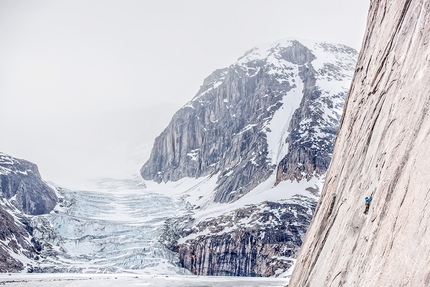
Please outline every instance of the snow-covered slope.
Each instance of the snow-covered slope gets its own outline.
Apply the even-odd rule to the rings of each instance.
[[[268,221],[256,220],[246,226],[241,225],[241,214],[245,211],[264,217],[267,204],[274,206],[278,203],[286,204],[277,218],[292,218],[286,214],[294,208],[287,202],[297,194],[308,198],[301,203],[303,208],[309,200],[315,203],[331,158],[334,138],[341,115],[344,101],[354,69],[357,54],[355,50],[342,45],[290,39],[275,42],[255,47],[228,68],[217,70],[205,80],[197,95],[173,116],[171,123],[156,140],[150,158],[141,169],[142,176],[147,182],[148,188],[185,196],[193,208],[193,222],[178,227],[173,225],[169,232],[179,239],[180,244],[172,249],[180,251],[181,263],[198,274],[225,275],[266,276],[279,275],[291,266],[296,253],[276,246],[290,243],[288,236],[276,237],[276,244],[265,242],[263,238],[274,238],[268,234],[275,234],[279,226]],[[287,226],[301,226],[295,232],[296,252],[312,215],[312,207],[310,212],[300,213],[304,217],[293,222]],[[254,242],[252,246],[263,246],[268,250],[241,252],[242,245],[232,242]],[[220,234],[220,222],[229,218],[235,222]],[[254,264],[243,264],[249,262],[268,262],[264,269]],[[243,254],[239,256],[226,256],[226,254]],[[246,233],[251,229],[256,233]],[[270,269],[270,265],[280,267]],[[209,251],[217,250],[216,254]]]

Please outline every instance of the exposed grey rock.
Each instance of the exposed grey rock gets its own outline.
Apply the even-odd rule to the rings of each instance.
[[[311,66],[301,68],[301,74],[305,84],[302,101],[299,108],[295,112],[290,123],[289,131],[289,135],[286,140],[289,147],[288,153],[284,157],[279,164],[277,170],[277,182],[285,180],[296,180],[309,179],[314,176],[321,176],[325,174],[329,166],[332,154],[335,135],[340,121],[341,113],[346,95],[345,91],[335,94],[323,94],[320,88],[316,85],[315,72]],[[325,114],[326,109],[334,112],[329,115]],[[336,67],[330,67],[330,71],[336,71]]]
[[[3,153],[0,153],[0,196],[11,201],[13,205],[26,214],[34,215],[50,213],[57,203],[57,197],[54,190],[47,185],[42,179],[36,165],[28,161],[11,157]]]
[[[55,191],[48,186],[41,178],[36,165],[27,161],[11,157],[3,153],[0,153],[0,272],[19,272],[26,268],[28,272],[32,272],[31,264],[26,266],[22,261],[29,262],[37,262],[40,258],[40,254],[43,244],[33,237],[33,229],[31,225],[31,215],[49,213],[55,206],[57,202],[57,197]]]
[[[3,200],[1,200],[0,209],[0,272],[19,272],[28,267],[19,260],[26,259],[26,261],[32,260],[35,261],[39,260],[40,250],[41,252],[41,246],[40,242],[32,237],[33,230],[30,224],[30,219],[23,215],[19,214],[14,214],[10,211],[15,209]]]
[[[319,204],[307,235],[289,285],[294,287],[315,286],[430,286],[429,264],[430,260],[429,222],[430,168],[430,47],[429,40],[430,2],[419,0],[371,0],[366,32],[356,71],[335,145],[333,156]],[[373,198],[368,215],[364,215],[364,198],[372,194]]]
[[[290,201],[281,203],[267,202],[257,205],[250,205],[233,211],[227,214],[200,222],[189,229],[184,229],[185,238],[181,239],[182,243],[177,246],[182,265],[195,274],[202,275],[241,276],[274,276],[278,275],[291,267],[301,245],[302,240],[310,222],[316,202],[306,197],[297,196]]]
[[[300,94],[302,102],[290,124],[290,135],[286,140],[290,148],[278,168],[278,182],[287,179],[302,179],[304,171],[307,178],[325,173],[330,161],[333,140],[347,88],[332,89],[330,81],[341,86],[350,80],[355,62],[356,52],[349,47],[324,43],[306,46],[295,39],[283,42],[279,42],[263,48],[256,47],[248,52],[233,65],[225,69],[218,70],[208,77],[194,99],[176,113],[168,126],[156,140],[150,158],[141,169],[141,174],[144,179],[160,182],[176,181],[184,177],[200,177],[208,175],[218,175],[217,189],[213,199],[216,202],[231,202],[238,199],[264,181],[276,170],[278,162],[274,162],[271,157],[266,134],[271,132],[268,126],[277,111],[290,106],[284,104],[292,95],[287,94],[294,89],[303,86],[303,90],[293,91]],[[313,62],[316,58],[315,51],[320,55],[330,54],[335,60],[329,61],[317,68],[313,68]],[[285,119],[287,125],[289,119]]]

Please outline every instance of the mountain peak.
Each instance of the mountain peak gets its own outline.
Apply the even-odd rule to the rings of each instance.
[[[150,158],[141,169],[142,177],[147,180],[154,180],[158,182],[176,181],[185,177],[217,176],[218,180],[214,200],[220,202],[234,201],[246,194],[260,183],[266,180],[277,170],[278,180],[307,178],[324,173],[330,161],[332,143],[340,117],[343,104],[355,66],[356,51],[346,46],[308,41],[306,45],[294,39],[286,39],[261,45],[250,50],[235,63],[227,68],[217,70],[204,80],[204,84],[194,98],[175,114],[166,130],[156,139]],[[299,152],[303,155],[297,158],[299,150],[307,147]],[[310,141],[318,138],[318,144]]]

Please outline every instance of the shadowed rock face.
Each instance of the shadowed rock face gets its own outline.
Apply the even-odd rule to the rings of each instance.
[[[0,272],[18,272],[27,267],[20,261],[31,261],[38,260],[41,249],[41,244],[33,238],[33,229],[30,223],[31,219],[29,215],[36,215],[49,213],[55,206],[57,202],[57,197],[55,193],[41,178],[36,165],[27,161],[11,157],[3,153],[0,153],[0,260]]]
[[[429,286],[430,238],[429,228],[430,212],[429,204],[430,192],[430,179],[428,175],[430,168],[430,18],[430,2],[417,0],[371,1],[366,33],[350,93],[348,97],[340,129],[336,141],[332,160],[320,201],[307,234],[289,286]],[[368,215],[364,215],[364,198],[371,194],[373,198]]]
[[[0,193],[3,198],[11,201],[13,205],[25,214],[33,215],[46,214],[53,210],[58,200],[54,190],[52,189],[42,180],[36,165],[30,162],[23,160],[14,158],[0,152]]]
[[[25,268],[24,264],[15,258],[14,257],[24,256],[33,259],[38,259],[39,244],[34,240],[30,240],[32,230],[27,220],[23,217],[19,222],[15,220],[12,215],[0,207],[0,240],[5,243],[0,244],[0,272],[19,272]]]

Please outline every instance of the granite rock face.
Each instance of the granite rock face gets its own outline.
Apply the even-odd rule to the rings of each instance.
[[[40,258],[40,252],[42,249],[42,245],[38,240],[33,237],[33,228],[31,225],[31,215],[35,215],[49,213],[55,206],[57,202],[57,197],[55,191],[48,186],[41,178],[36,165],[30,162],[23,160],[14,158],[3,153],[0,153],[0,241],[0,272],[19,272],[26,268],[31,273],[31,263],[37,262]]]
[[[430,286],[429,264],[430,260],[429,222],[430,218],[429,200],[430,138],[430,2],[421,0],[373,0],[370,6],[367,29],[352,85],[335,145],[333,156],[319,204],[304,243],[289,285],[294,287],[317,286]],[[368,215],[364,214],[364,197],[372,195],[373,199]]]
[[[156,140],[150,158],[141,169],[143,179],[161,182],[176,181],[185,177],[197,178],[208,175],[217,175],[218,179],[214,202],[231,202],[238,199],[264,181],[277,170],[278,182],[287,179],[299,180],[324,174],[327,169],[333,148],[332,144],[340,118],[343,105],[355,64],[356,51],[346,46],[326,43],[302,43],[296,40],[284,40],[275,43],[257,47],[249,51],[234,64],[227,68],[218,70],[208,77],[194,99],[177,112],[168,126]],[[283,114],[284,117],[278,115],[275,121],[275,114]]]
[[[145,180],[168,184],[185,180],[204,178],[211,182],[208,186],[204,180],[182,194],[196,198],[190,217],[167,223],[162,241],[172,250],[178,252],[182,266],[198,275],[259,276],[288,276],[286,272],[293,264],[312,216],[320,186],[331,159],[333,143],[356,62],[357,51],[343,45],[287,39],[253,48],[231,66],[216,71],[205,80],[200,90],[192,100],[176,113],[168,126],[156,140],[150,158],[141,169],[141,175]],[[211,215],[211,208],[224,205],[228,211]],[[264,194],[279,193],[269,200]],[[201,195],[192,193],[190,189],[201,190]],[[231,210],[229,204],[234,204],[235,209]],[[240,205],[243,200],[249,204]]]
[[[25,265],[21,261],[22,257],[32,258],[37,257],[37,251],[31,242],[28,241],[28,237],[31,236],[31,230],[28,229],[30,225],[24,225],[13,217],[13,216],[2,207],[0,207],[0,272],[18,272],[24,269]]]
[[[42,179],[36,165],[28,161],[11,157],[3,153],[0,153],[0,191],[1,197],[7,200],[10,200],[15,207],[24,213],[31,215],[46,214],[53,210],[58,200],[54,190],[47,185]]]

